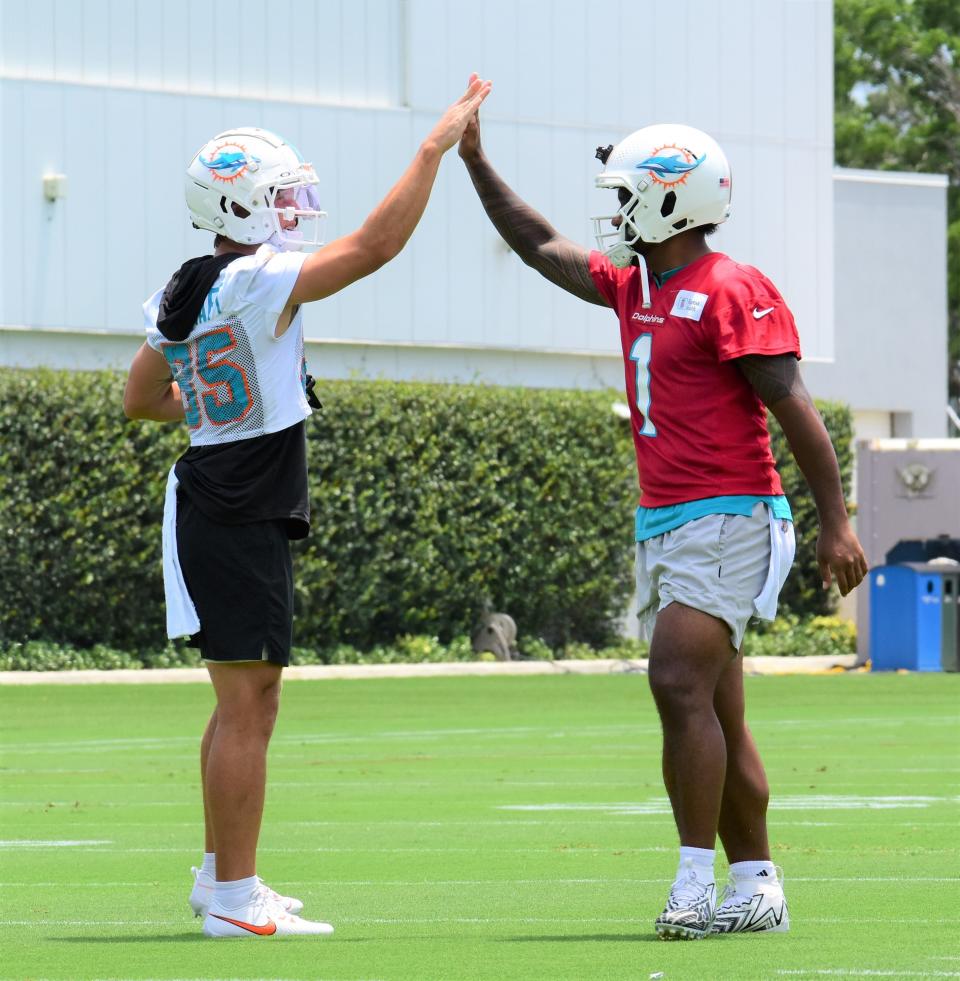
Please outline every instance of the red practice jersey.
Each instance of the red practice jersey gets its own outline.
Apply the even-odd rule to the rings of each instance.
[[[721,253],[711,253],[678,270],[659,288],[650,275],[651,308],[642,308],[641,271],[636,267],[618,269],[596,250],[590,254],[590,270],[597,289],[619,315],[626,383],[643,506],[658,507],[725,495],[781,495],[783,490],[770,448],[765,406],[732,359],[747,355],[801,354],[794,318],[776,287],[758,269],[738,263]]]

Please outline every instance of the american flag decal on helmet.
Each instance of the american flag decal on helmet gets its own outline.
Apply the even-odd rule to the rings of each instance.
[[[719,185],[721,188],[730,187],[730,178],[725,176],[719,177]]]

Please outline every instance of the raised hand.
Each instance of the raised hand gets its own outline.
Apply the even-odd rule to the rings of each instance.
[[[463,160],[470,160],[480,152],[480,134],[479,113],[477,109],[468,121],[459,142],[459,155]],[[473,84],[477,77],[476,72],[470,76],[469,84]]]
[[[476,116],[480,105],[488,95],[492,87],[492,82],[481,80],[475,72],[470,78],[467,89],[463,96],[447,109],[427,138],[427,142],[435,145],[440,152],[444,153],[460,140],[465,128]]]

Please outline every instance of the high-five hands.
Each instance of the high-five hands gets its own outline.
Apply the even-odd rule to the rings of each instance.
[[[447,109],[430,134],[427,140],[435,145],[440,152],[444,153],[460,140],[464,130],[476,116],[480,105],[491,91],[492,82],[480,79],[474,72],[470,77],[467,89],[463,96]]]
[[[459,148],[459,154],[462,159],[468,160],[475,156],[480,150],[480,131],[478,107],[470,117],[460,139]],[[470,77],[468,85],[473,85],[478,77],[474,72]]]

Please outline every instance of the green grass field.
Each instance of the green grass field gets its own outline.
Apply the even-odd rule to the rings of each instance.
[[[748,679],[749,712],[776,797],[770,816],[774,858],[785,870],[793,927],[788,935],[723,937],[694,943],[661,943],[651,929],[676,866],[675,833],[659,777],[659,733],[645,677],[620,676],[288,682],[271,754],[271,780],[259,870],[271,884],[306,900],[305,914],[333,921],[337,932],[327,940],[208,942],[187,907],[191,865],[202,857],[196,744],[212,700],[206,685],[48,686],[0,689],[2,744],[0,977],[23,979],[594,979],[758,979],[834,977],[960,978],[960,867],[960,677],[861,675]]]

